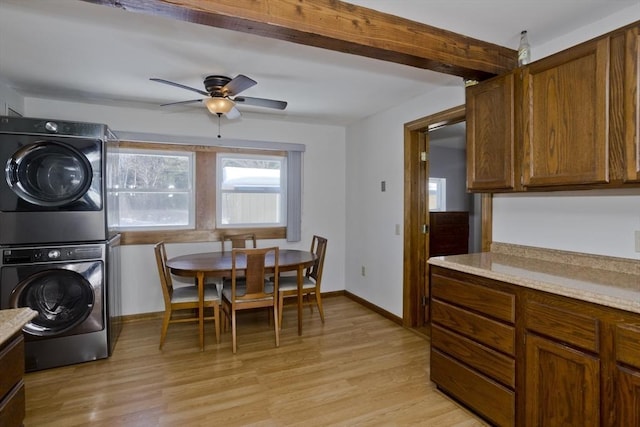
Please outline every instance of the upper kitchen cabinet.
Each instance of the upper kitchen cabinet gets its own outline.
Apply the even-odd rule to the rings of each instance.
[[[639,26],[635,26],[627,31],[625,35],[625,43],[624,68],[625,76],[624,80],[626,87],[623,88],[624,97],[625,151],[625,164],[626,168],[625,181],[632,182],[640,182],[640,30]]]
[[[509,73],[466,88],[466,121],[467,143],[467,188],[471,191],[507,191],[515,189],[515,165],[514,100],[514,73]]]
[[[581,45],[533,63],[522,69],[523,95],[523,115],[522,120],[523,142],[523,167],[522,184],[527,187],[607,183],[609,179],[609,110],[609,56],[610,38],[605,38]]]
[[[497,192],[502,191],[536,191],[637,186],[640,182],[640,22],[635,23],[517,69],[508,74],[485,81],[466,90],[467,123],[467,182],[469,191]]]

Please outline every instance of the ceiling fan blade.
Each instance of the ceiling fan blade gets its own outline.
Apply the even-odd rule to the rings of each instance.
[[[233,107],[230,111],[225,114],[226,118],[228,119],[232,119],[239,118],[241,115],[240,111],[237,108]]]
[[[220,90],[228,96],[236,95],[245,90],[257,84],[257,82],[250,78],[244,75],[240,74],[230,81]]]
[[[153,81],[161,83],[180,88],[196,92],[205,96],[209,96],[209,93],[206,92],[202,90],[194,88],[167,80],[158,78],[150,78],[151,81]]]
[[[159,106],[163,107],[167,106],[180,105],[198,102],[202,102],[204,100],[200,99],[194,99],[196,100],[191,100],[174,102],[162,104]]]
[[[287,107],[287,102],[269,99],[262,98],[246,97],[234,97],[233,101],[240,104],[263,107],[276,109],[283,110]]]

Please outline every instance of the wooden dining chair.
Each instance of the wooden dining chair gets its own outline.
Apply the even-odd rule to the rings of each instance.
[[[178,287],[174,287],[170,271],[166,264],[167,260],[167,256],[165,244],[161,241],[154,246],[155,255],[164,302],[165,308],[163,318],[159,349],[163,347],[168,329],[170,323],[195,322],[199,321],[198,312],[199,304],[198,287],[191,285]],[[216,338],[216,342],[220,343],[220,310],[219,312],[220,301],[216,287],[207,285],[204,290],[204,309],[213,309],[213,316],[205,317],[205,320],[214,320]],[[173,314],[178,311],[185,311],[190,313],[182,316],[174,318]],[[200,335],[200,343],[204,337]]]
[[[221,233],[222,252],[225,252],[227,249],[227,242],[231,242],[231,249],[238,248],[246,248],[248,247],[253,248],[257,248],[257,242],[255,233],[237,233],[235,234]],[[247,246],[247,242],[249,242],[251,246]]]
[[[311,311],[313,311],[313,303],[310,297],[314,295],[315,304],[318,309],[322,323],[325,322],[321,296],[321,287],[322,275],[327,245],[328,240],[322,236],[313,235],[310,252],[314,253],[317,257],[313,265],[307,269],[303,278],[302,290],[303,296],[307,299],[306,304],[310,306]],[[279,324],[282,328],[282,322],[284,298],[298,295],[297,276],[286,276],[280,277],[278,291],[278,296]]]
[[[248,248],[232,249],[232,269],[230,282],[230,286],[224,286],[222,293],[222,306],[226,319],[231,319],[232,333],[232,348],[234,354],[237,350],[237,324],[236,313],[240,310],[265,307],[273,310],[273,319],[276,347],[279,347],[278,306],[279,266],[279,247],[270,247],[258,249]],[[274,262],[273,281],[268,280],[265,274],[265,266],[266,256],[273,252]]]

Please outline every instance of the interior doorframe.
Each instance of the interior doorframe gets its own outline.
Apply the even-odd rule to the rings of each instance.
[[[428,285],[428,267],[427,260],[429,256],[428,234],[423,232],[423,226],[429,224],[429,212],[427,187],[424,182],[428,176],[428,161],[421,161],[421,152],[428,152],[428,131],[467,120],[464,104],[444,111],[405,123],[404,129],[404,223],[403,274],[403,325],[409,328],[422,327],[427,321],[422,300],[428,297],[426,290]],[[482,194],[481,221],[482,251],[488,251],[492,240],[492,201],[491,194]]]

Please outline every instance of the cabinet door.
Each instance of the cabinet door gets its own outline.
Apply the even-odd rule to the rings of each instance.
[[[569,426],[596,426],[600,424],[600,363],[599,359],[561,344],[530,334],[526,334],[526,347],[525,402],[526,425],[538,427]]]
[[[578,46],[533,63],[523,69],[523,151],[523,186],[530,187],[606,183],[609,179],[608,162],[609,144],[608,138],[609,86],[609,37]]]
[[[633,370],[618,366],[618,381],[616,389],[616,401],[618,405],[616,412],[617,418],[614,425],[619,427],[634,426],[640,426],[640,371]]]
[[[637,27],[627,30],[625,44],[625,87],[624,94],[625,98],[624,102],[625,120],[625,160],[626,172],[625,180],[631,182],[640,181],[640,63],[640,29]]]
[[[506,190],[511,190],[515,188],[514,175],[514,164],[515,160],[514,145],[514,73],[509,73],[466,88],[466,120],[467,142],[467,187],[469,191]]]

